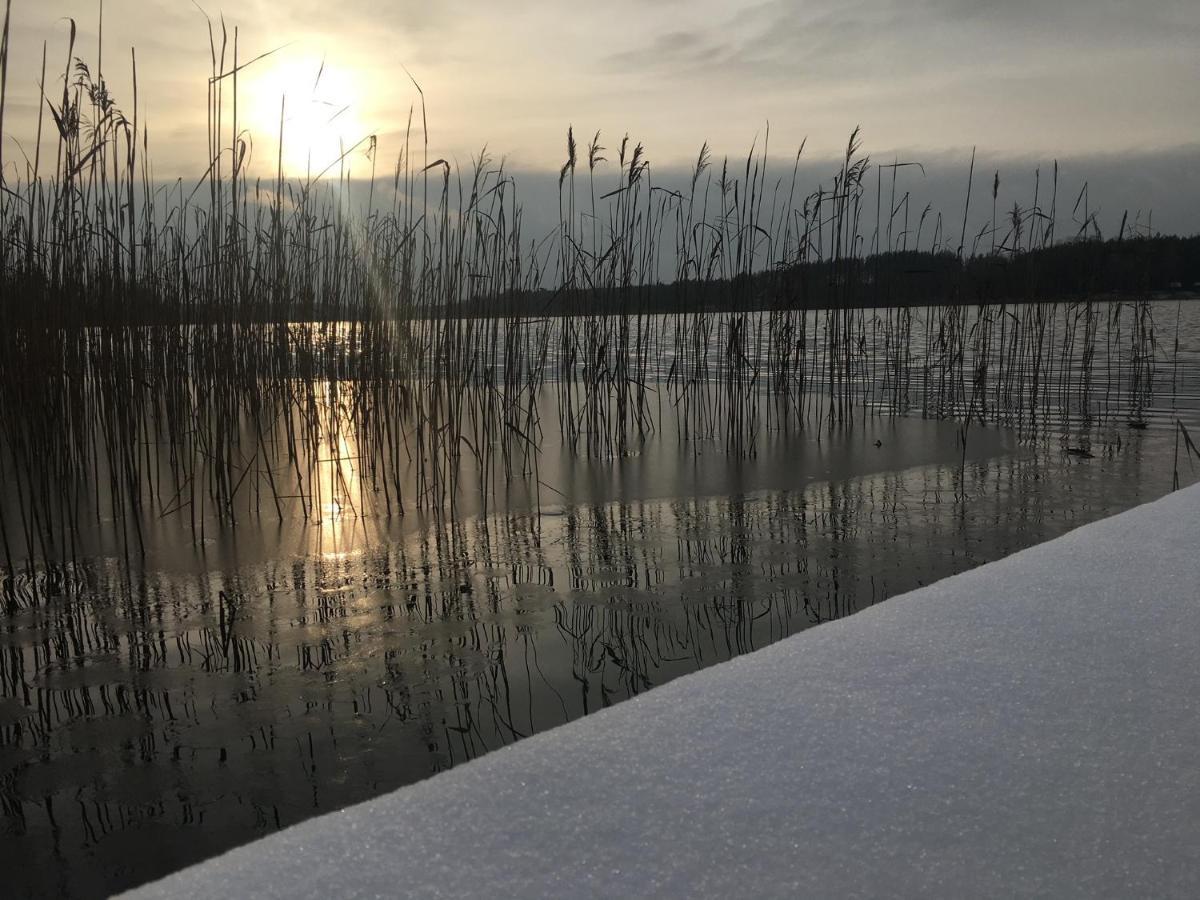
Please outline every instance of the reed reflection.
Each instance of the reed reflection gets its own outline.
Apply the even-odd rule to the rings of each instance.
[[[265,557],[223,555],[204,571],[129,570],[120,559],[64,566],[15,579],[0,637],[0,794],[5,845],[63,879],[61,887],[87,895],[174,867],[302,818],[377,794],[812,626],[1038,541],[1160,490],[1147,483],[1172,452],[1164,435],[1113,430],[1106,450],[1083,462],[1052,445],[1021,454],[922,466],[812,484],[801,490],[579,505],[549,512],[466,517],[388,534],[379,522],[345,513],[313,522],[294,553]],[[170,849],[125,869],[121,855],[150,836]],[[56,853],[73,864],[55,868]]]

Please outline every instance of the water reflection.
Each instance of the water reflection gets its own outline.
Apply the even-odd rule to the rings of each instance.
[[[0,844],[15,892],[91,895],[134,884],[312,815],[376,795],[694,671],[1160,494],[1170,487],[1171,436],[1164,430],[1131,431],[1116,425],[1094,434],[1091,459],[1065,453],[1057,440],[957,459],[934,423],[928,423],[925,457],[902,469],[832,468],[833,477],[794,480],[790,489],[763,489],[749,471],[742,488],[726,484],[712,494],[616,499],[436,522],[407,521],[402,528],[355,514],[334,495],[320,520],[301,530],[241,526],[236,539],[206,544],[198,565],[148,565],[130,572],[121,558],[96,559],[19,579],[0,629]],[[854,457],[857,434],[842,446],[827,436],[821,453],[844,461]]]
[[[106,464],[59,492],[50,477],[0,479],[0,511],[15,509],[11,541],[46,563],[20,566],[4,582],[0,633],[0,851],[10,894],[100,895],[147,880],[306,817],[363,800],[695,671],[1164,493],[1178,470],[1182,482],[1196,480],[1195,460],[1177,458],[1175,419],[1200,427],[1200,306],[1175,315],[1179,342],[1157,361],[1138,356],[1116,317],[1100,323],[1092,306],[1057,309],[1053,348],[1031,358],[1053,360],[1053,374],[1001,362],[981,368],[959,359],[949,387],[924,383],[934,339],[916,320],[903,326],[913,352],[863,350],[880,367],[842,373],[855,381],[853,416],[833,421],[817,349],[801,373],[809,393],[752,394],[741,382],[639,387],[658,404],[643,440],[596,438],[612,410],[580,384],[538,386],[539,416],[481,388],[505,424],[488,453],[410,448],[394,382],[312,381],[294,390],[274,383],[261,393],[275,406],[226,409],[240,394],[206,399],[223,450],[215,467],[198,429],[162,435],[151,398],[135,439],[113,444],[137,449],[130,484],[106,497]],[[1008,395],[1037,397],[1037,430],[1019,403],[984,427],[980,405]],[[964,384],[976,414],[943,421],[902,412],[963,412]],[[144,516],[125,515],[113,498],[138,495]],[[1005,347],[1005,322],[983,319],[1000,330],[984,347]],[[451,505],[418,502],[424,491],[444,492]],[[733,416],[744,442],[723,440]],[[649,374],[668,372],[675,360],[666,353]],[[1096,349],[1095,360],[1071,356],[1076,345]],[[1156,370],[1157,392],[1139,379]],[[489,428],[468,428],[474,445]]]

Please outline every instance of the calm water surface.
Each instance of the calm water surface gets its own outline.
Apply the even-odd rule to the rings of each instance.
[[[249,522],[207,535],[197,547],[169,522],[148,541],[146,561],[131,567],[101,539],[84,561],[66,571],[14,579],[0,627],[0,856],[6,876],[4,895],[101,895],[140,883],[317,814],[372,797],[695,671],[1156,497],[1200,475],[1200,464],[1177,456],[1176,418],[1200,432],[1200,368],[1192,340],[1178,365],[1161,365],[1158,378],[1172,381],[1141,414],[1148,428],[1128,428],[1129,411],[1119,408],[1102,423],[1072,413],[1032,438],[1006,429],[873,413],[833,430],[777,421],[764,427],[753,455],[710,441],[685,441],[668,429],[617,458],[585,458],[549,443],[543,450],[537,487],[515,486],[499,510],[468,509],[452,519],[370,517],[331,507],[320,522]],[[1200,331],[1200,308],[1192,308],[1186,336]]]

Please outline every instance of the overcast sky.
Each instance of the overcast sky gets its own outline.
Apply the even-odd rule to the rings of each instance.
[[[241,60],[286,44],[284,49],[245,72],[240,116],[255,134],[255,159],[273,161],[281,93],[288,92],[289,168],[303,168],[308,145],[317,156],[374,132],[386,159],[398,150],[410,109],[418,98],[405,68],[419,81],[427,97],[432,154],[466,160],[484,144],[518,168],[552,170],[562,164],[568,123],[582,136],[600,129],[610,147],[626,132],[644,142],[652,164],[681,167],[707,139],[716,154],[742,155],[770,122],[771,148],[786,159],[807,136],[809,157],[834,158],[854,125],[863,125],[864,150],[876,158],[967,159],[974,144],[993,159],[1015,164],[1100,159],[1115,172],[1124,158],[1155,169],[1155,184],[1200,165],[1200,4],[1193,0],[1079,0],[995,2],[988,0],[778,0],[745,3],[669,0],[610,0],[602,4],[568,4],[546,0],[338,0],[246,0],[225,7],[226,23],[239,26]],[[190,0],[109,0],[105,5],[103,69],[120,105],[130,108],[129,47],[137,46],[141,116],[149,122],[157,175],[197,174],[205,169],[205,85],[210,55],[204,17]],[[74,0],[15,0],[7,132],[30,137],[43,40],[48,41],[50,84],[63,67],[69,15],[79,22],[78,54],[95,63],[97,3]],[[200,2],[215,19],[223,8]],[[1179,227],[1200,230],[1200,217]],[[1171,198],[1147,196],[1146,206]]]

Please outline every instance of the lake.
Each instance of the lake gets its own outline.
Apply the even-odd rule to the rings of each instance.
[[[33,422],[52,447],[76,441],[91,462],[61,488],[54,462],[12,447],[1,471],[9,559],[0,629],[0,848],[11,893],[102,895],[146,881],[297,821],[375,796],[698,670],[1156,497],[1200,475],[1182,434],[1200,437],[1200,302],[1051,306],[1036,350],[1032,308],[980,313],[856,311],[851,338],[827,336],[851,321],[813,312],[779,323],[766,313],[703,319],[663,316],[495,326],[479,369],[501,368],[512,351],[537,359],[541,376],[472,381],[460,406],[453,390],[434,387],[423,407],[379,376],[359,380],[364,352],[353,326],[324,326],[284,352],[289,362],[269,388],[205,384],[203,369],[147,383],[145,401],[93,409],[88,362]],[[115,352],[102,335],[72,360]],[[779,363],[784,339],[800,344],[793,364]],[[151,335],[132,344],[173,358]],[[1137,336],[1143,315],[1153,316],[1153,341]]]

